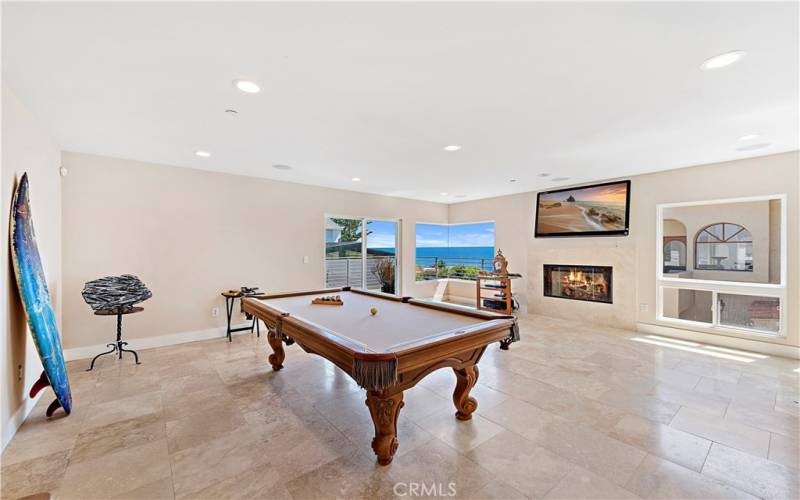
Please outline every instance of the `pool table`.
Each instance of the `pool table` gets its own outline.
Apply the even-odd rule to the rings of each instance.
[[[398,446],[397,423],[400,410],[403,406],[403,391],[412,387],[427,375],[437,369],[449,367],[455,371],[456,384],[453,396],[457,419],[468,420],[477,407],[477,401],[468,394],[478,379],[478,363],[489,343],[503,342],[505,346],[519,337],[515,317],[347,287],[302,292],[267,295],[243,299],[243,310],[264,321],[268,329],[267,339],[272,351],[268,359],[274,370],[280,370],[285,357],[283,345],[296,343],[307,352],[322,356],[346,372],[367,392],[366,400],[374,425],[375,436],[371,444],[381,466],[390,463]],[[339,295],[344,305],[311,304],[315,297]],[[377,309],[376,315],[371,314],[371,308]]]

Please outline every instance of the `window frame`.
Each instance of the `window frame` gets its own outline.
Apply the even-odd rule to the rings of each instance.
[[[684,265],[675,267],[674,270],[678,272],[684,272],[687,270],[688,250],[688,245],[685,236],[679,236],[675,237],[664,237],[664,241],[662,247],[662,260],[665,253],[663,253],[667,246],[675,242],[679,243],[683,245],[684,259]],[[664,266],[662,262],[662,272]]]
[[[787,301],[788,227],[788,196],[784,193],[778,194],[722,199],[656,204],[656,256],[655,261],[656,321],[669,326],[698,327],[713,333],[745,335],[751,337],[786,338],[786,329],[785,324]],[[663,221],[664,210],[670,208],[752,202],[780,200],[780,277],[778,283],[756,283],[740,281],[727,281],[669,276],[663,272],[664,245],[663,240]],[[770,297],[777,297],[780,301],[780,320],[778,332],[774,333],[733,327],[719,324],[717,315],[718,293],[724,293]],[[682,288],[711,291],[713,295],[713,321],[711,325],[697,322],[665,317],[663,305],[663,288]]]
[[[495,256],[498,249],[497,244],[497,221],[494,219],[486,219],[463,222],[456,222],[452,223],[448,222],[437,222],[421,221],[419,220],[414,222],[414,248],[413,263],[416,270],[417,254],[417,243],[416,239],[417,235],[417,225],[423,225],[444,226],[448,227],[467,225],[492,223],[494,225],[493,242],[493,253]],[[440,277],[428,280],[415,281],[415,283],[430,281],[455,280],[467,281],[475,283],[475,279],[470,279],[454,277]],[[449,247],[449,235],[448,237],[448,249]]]
[[[367,222],[372,221],[389,222],[396,223],[396,250],[395,260],[396,264],[395,279],[395,296],[402,296],[403,278],[402,280],[403,271],[402,258],[403,254],[402,247],[403,219],[399,218],[375,217],[346,215],[339,213],[333,213],[327,212],[323,214],[323,227],[322,236],[323,246],[322,250],[323,278],[323,288],[327,285],[325,278],[325,268],[327,257],[327,242],[325,226],[325,222],[330,218],[355,219],[362,220],[361,256],[362,270],[367,268],[367,253],[368,237],[366,234]],[[366,289],[366,273],[362,273],[362,283],[360,287]]]
[[[698,260],[699,258],[698,245],[710,245],[734,243],[749,243],[751,246],[751,252],[753,242],[752,237],[752,233],[745,227],[739,224],[728,222],[715,222],[704,227],[695,235],[694,240],[694,263],[693,261],[694,270],[725,272],[754,272],[754,266],[750,269],[718,269],[707,267],[700,267]],[[746,231],[750,237],[750,240],[740,241],[731,241],[729,240],[742,232]],[[735,226],[741,228],[728,238],[725,237],[725,226]],[[708,229],[717,226],[722,226],[722,233],[723,239],[719,239],[712,233]],[[718,241],[698,242],[699,237],[705,232]]]

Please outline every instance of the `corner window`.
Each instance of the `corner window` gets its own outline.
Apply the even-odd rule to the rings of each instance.
[[[740,271],[753,272],[753,241],[750,231],[740,225],[727,223],[717,223],[705,227],[698,233],[695,241],[696,251],[696,269],[705,270],[732,271]]]
[[[416,224],[416,280],[420,281],[444,278],[453,278],[473,280],[483,271],[491,271],[495,253],[494,243],[495,226],[494,222],[481,222],[477,223],[453,224]]]

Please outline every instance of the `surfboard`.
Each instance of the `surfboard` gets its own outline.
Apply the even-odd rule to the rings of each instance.
[[[15,191],[12,203],[11,240],[13,266],[20,295],[29,327],[44,369],[43,373],[30,390],[30,397],[34,397],[47,386],[51,386],[57,399],[51,403],[46,413],[49,418],[60,406],[69,416],[72,408],[72,398],[60,340],[56,318],[51,302],[33,227],[32,217],[29,201],[29,186],[27,172],[22,177]]]

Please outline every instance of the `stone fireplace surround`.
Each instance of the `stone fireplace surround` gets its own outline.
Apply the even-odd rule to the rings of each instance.
[[[606,239],[592,238],[593,241],[580,241],[558,242],[559,248],[544,248],[540,245],[533,246],[529,249],[527,266],[528,274],[525,278],[527,282],[527,305],[530,313],[575,320],[584,323],[610,326],[635,330],[637,309],[636,292],[636,251],[626,239],[610,238]],[[580,301],[544,296],[544,264],[603,266],[613,267],[613,303]]]

